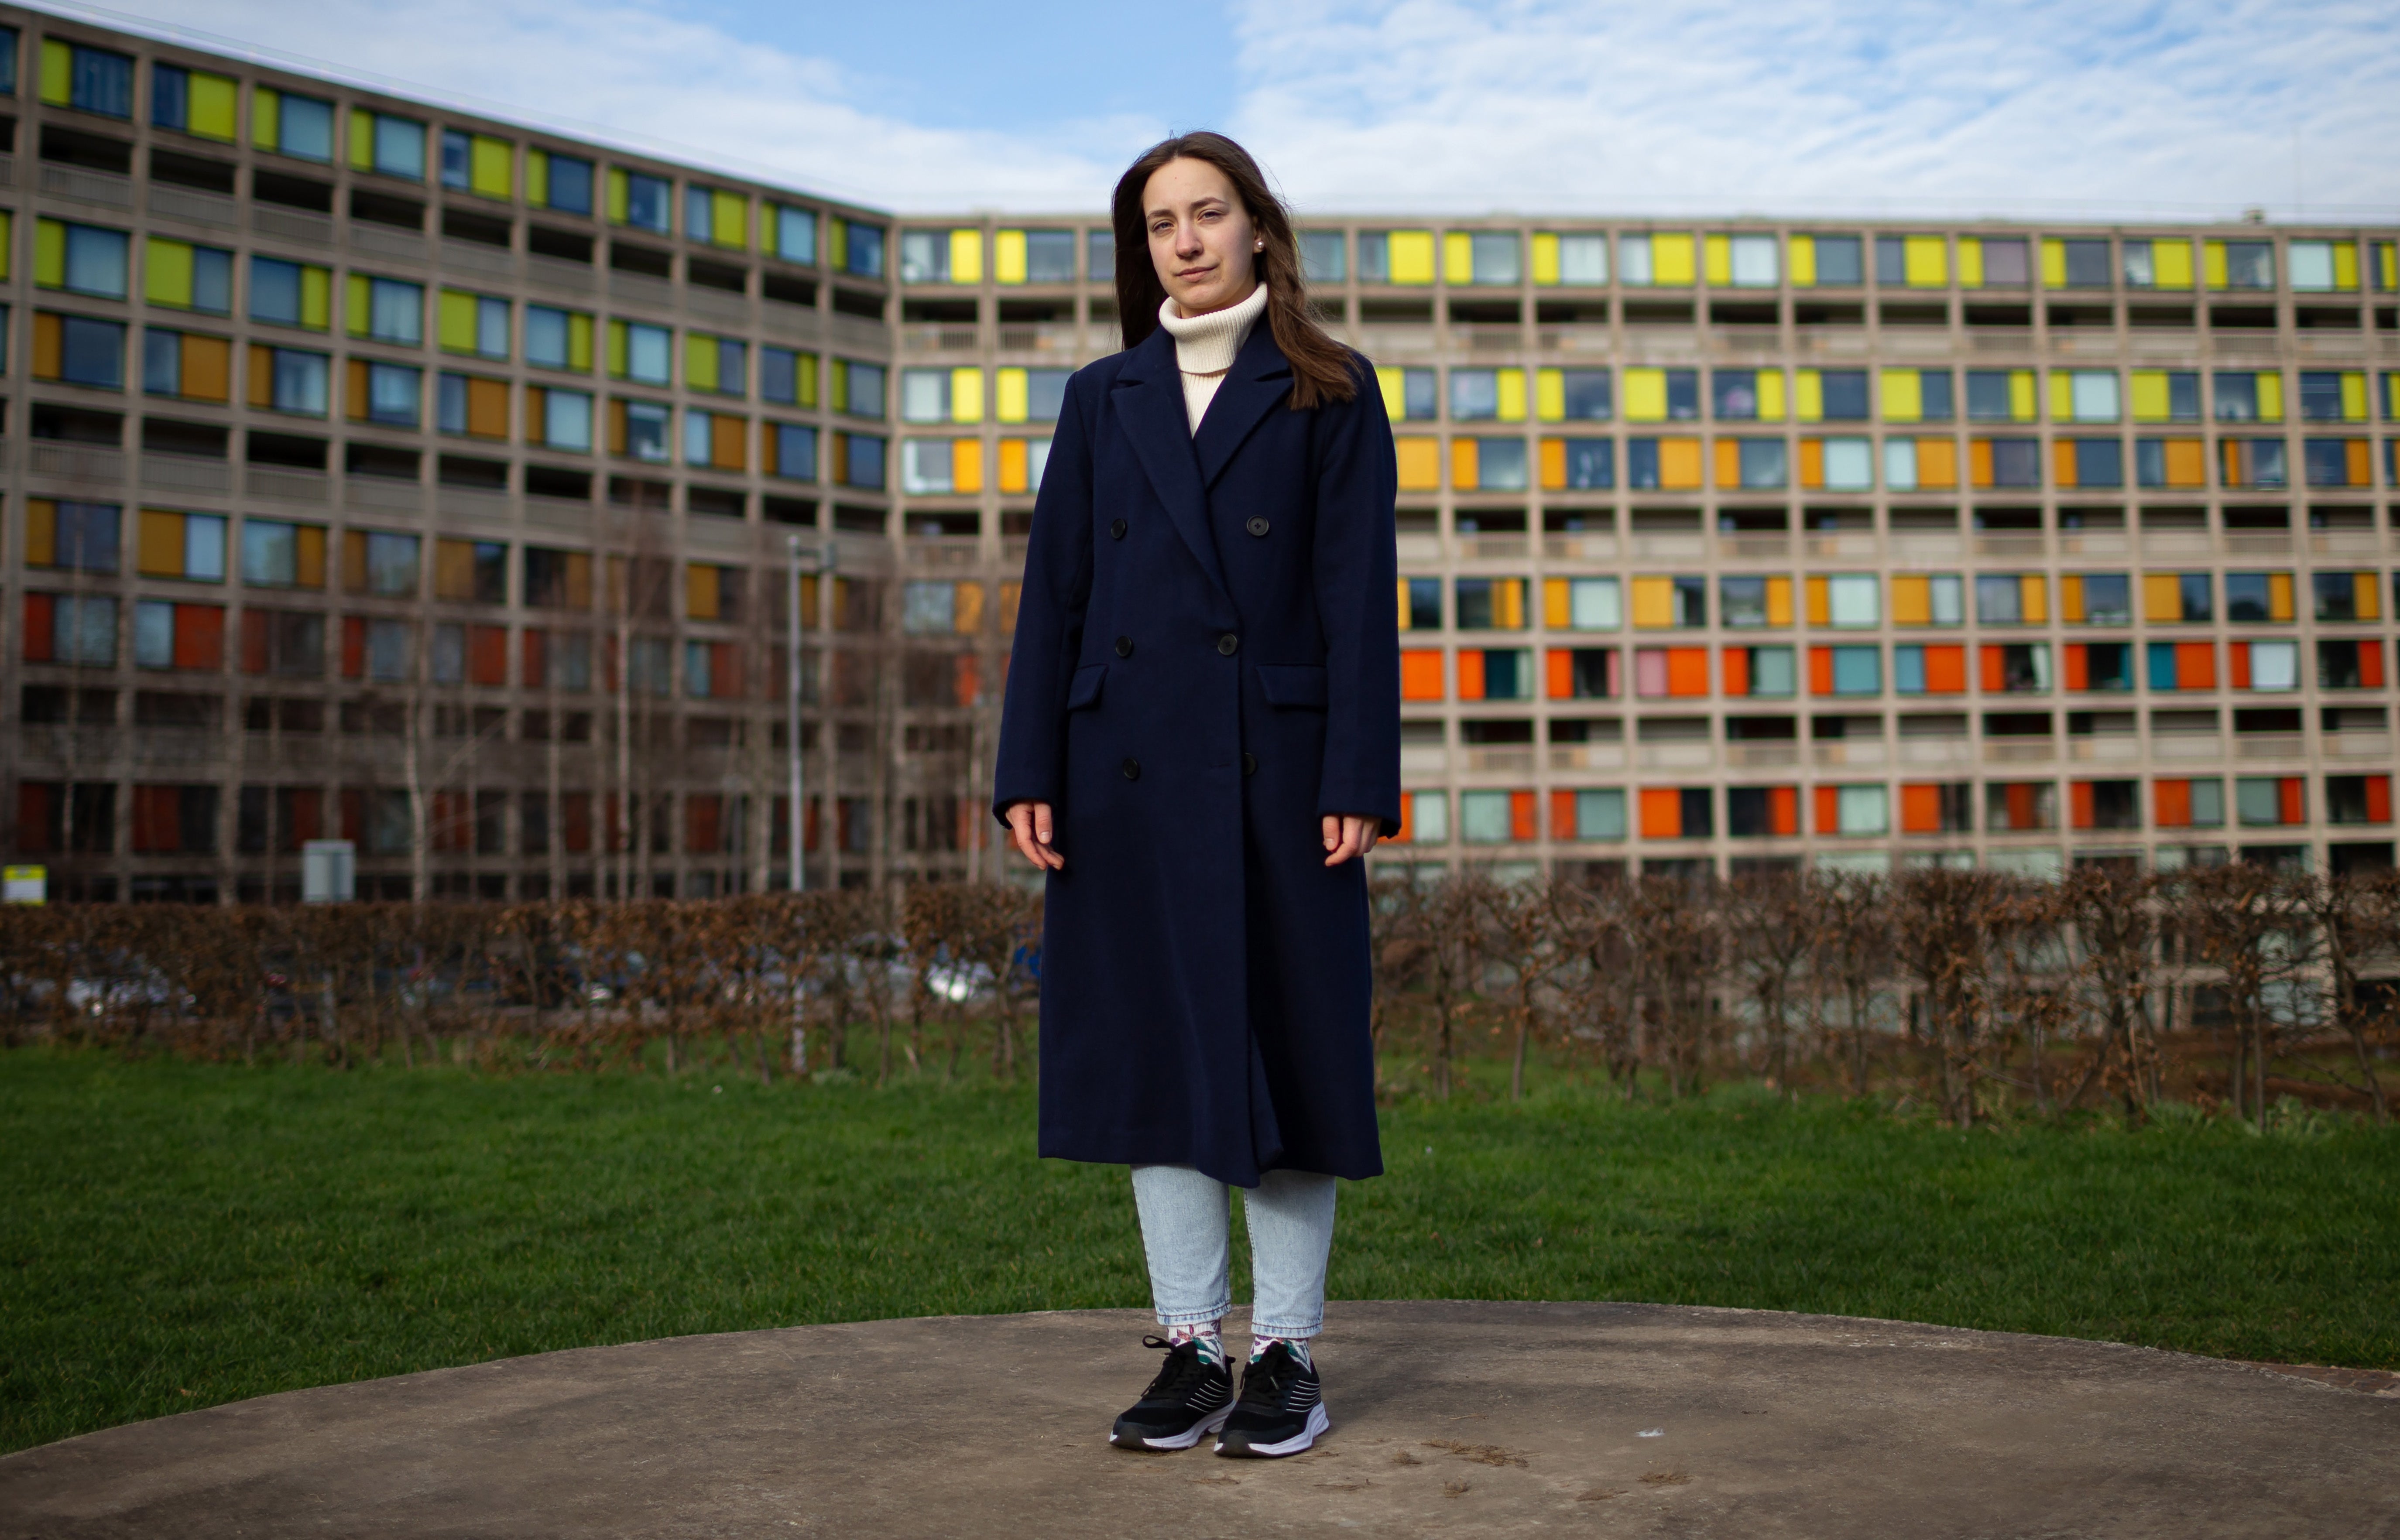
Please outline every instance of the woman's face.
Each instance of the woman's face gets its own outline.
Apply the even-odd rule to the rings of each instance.
[[[1246,300],[1255,286],[1255,261],[1259,238],[1250,218],[1230,181],[1215,165],[1194,158],[1175,158],[1154,172],[1144,189],[1143,203],[1150,254],[1166,292],[1186,315],[1206,314]]]

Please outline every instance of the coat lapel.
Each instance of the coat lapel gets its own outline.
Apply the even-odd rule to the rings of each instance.
[[[1144,470],[1178,532],[1220,593],[1228,591],[1209,526],[1205,488],[1193,446],[1171,337],[1162,327],[1135,350],[1133,358],[1119,375],[1112,401]]]
[[[1269,411],[1275,408],[1289,391],[1292,375],[1289,364],[1275,342],[1264,316],[1256,324],[1205,414],[1193,443],[1203,486],[1212,486],[1237,450]]]

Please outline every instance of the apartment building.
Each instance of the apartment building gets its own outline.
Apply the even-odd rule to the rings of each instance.
[[[369,891],[485,896],[735,891],[788,880],[787,582],[799,552],[805,867],[812,883],[1002,870],[980,811],[1030,508],[1068,375],[1117,347],[1111,234],[1098,215],[913,220],[4,8],[15,114],[6,177],[8,341],[5,529],[10,860],[48,864],[55,892],[96,898],[266,898],[292,893],[304,838],[352,838]],[[2040,874],[2078,862],[2389,865],[2400,425],[2400,227],[1392,218],[1310,222],[1302,238],[1319,313],[1375,362],[1398,442],[1406,828],[1381,863],[1684,873],[1957,862]]]

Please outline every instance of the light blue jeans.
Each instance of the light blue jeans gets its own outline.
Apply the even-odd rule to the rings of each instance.
[[[1132,1166],[1132,1178],[1158,1321],[1167,1327],[1207,1324],[1221,1319],[1231,1309],[1228,1185],[1186,1165],[1150,1165]],[[1328,1262],[1335,1217],[1336,1185],[1333,1177],[1289,1170],[1263,1172],[1260,1187],[1243,1190],[1245,1217],[1251,1244],[1254,1293],[1252,1333],[1298,1340],[1315,1337],[1322,1329]]]

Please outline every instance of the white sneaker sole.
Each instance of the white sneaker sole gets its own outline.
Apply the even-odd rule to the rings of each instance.
[[[1184,1434],[1165,1438],[1144,1438],[1137,1443],[1120,1443],[1112,1432],[1108,1440],[1111,1447],[1131,1448],[1144,1448],[1165,1451],[1178,1451],[1193,1447],[1204,1438],[1220,1429],[1229,1417],[1233,1407],[1231,1403],[1202,1419]]]
[[[1330,1430],[1330,1417],[1322,1401],[1312,1407],[1302,1432],[1291,1438],[1274,1443],[1250,1443],[1239,1450],[1230,1450],[1220,1441],[1216,1452],[1232,1457],[1277,1457],[1297,1453],[1310,1447],[1316,1438]]]

